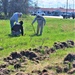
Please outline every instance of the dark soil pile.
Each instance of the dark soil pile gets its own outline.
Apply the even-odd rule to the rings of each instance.
[[[1,64],[0,67],[0,75],[12,75],[10,73],[11,71],[7,69],[6,68],[10,65],[12,65],[13,66],[15,70],[23,67],[22,63],[23,65],[24,63],[24,67],[27,62],[27,60],[33,61],[37,63],[37,64],[41,62],[40,61],[47,59],[51,59],[49,57],[51,53],[53,53],[57,51],[58,50],[67,48],[71,48],[75,46],[75,45],[74,41],[70,40],[69,40],[65,42],[55,42],[52,48],[47,47],[49,46],[43,46],[45,47],[40,46],[37,48],[32,49],[30,48],[29,50],[25,50],[18,52],[13,52],[7,57],[3,59],[6,63],[7,64]],[[71,53],[67,55],[64,59],[64,64],[63,62],[64,66],[66,63],[68,66],[67,68],[66,66],[62,68],[62,67],[57,65],[53,67],[54,66],[49,66],[45,67],[46,69],[41,70],[43,71],[37,70],[35,70],[30,73],[32,74],[26,73],[28,74],[21,73],[23,72],[17,73],[15,74],[18,75],[32,75],[34,73],[38,75],[54,75],[56,74],[52,72],[52,74],[48,72],[50,71],[47,70],[52,70],[50,69],[55,68],[56,71],[54,72],[60,73],[65,72],[71,74],[75,72],[75,68],[74,70],[75,66],[75,54],[71,54]]]

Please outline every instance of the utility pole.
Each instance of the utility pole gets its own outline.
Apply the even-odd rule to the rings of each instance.
[[[74,12],[74,0],[73,1],[73,14]]]
[[[68,0],[66,2],[66,17],[65,17],[67,20],[67,16],[68,8]]]
[[[66,14],[67,16],[68,8],[68,0],[66,2]]]
[[[37,11],[38,5],[38,0],[36,0],[35,3],[35,13]]]

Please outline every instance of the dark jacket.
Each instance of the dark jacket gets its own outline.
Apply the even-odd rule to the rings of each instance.
[[[12,31],[19,32],[17,31],[21,32],[21,33],[23,37],[24,31],[23,33],[23,28],[22,24],[18,23],[17,23],[12,27]]]

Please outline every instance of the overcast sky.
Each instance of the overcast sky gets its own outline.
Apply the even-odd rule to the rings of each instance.
[[[39,7],[45,7],[43,8],[50,7],[51,8],[52,7],[57,8],[58,7],[62,7],[66,8],[66,6],[67,0],[34,0],[35,3],[36,1]],[[75,0],[68,0],[68,8],[73,8],[73,3],[75,8]]]

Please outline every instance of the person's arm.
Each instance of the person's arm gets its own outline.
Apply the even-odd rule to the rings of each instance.
[[[23,29],[23,26],[21,26],[21,31],[22,37],[24,33]]]
[[[32,24],[33,26],[33,24],[37,19],[37,17],[33,20]]]
[[[18,22],[18,15],[16,15],[15,20],[17,24]]]
[[[46,21],[43,17],[44,25],[46,24]]]

